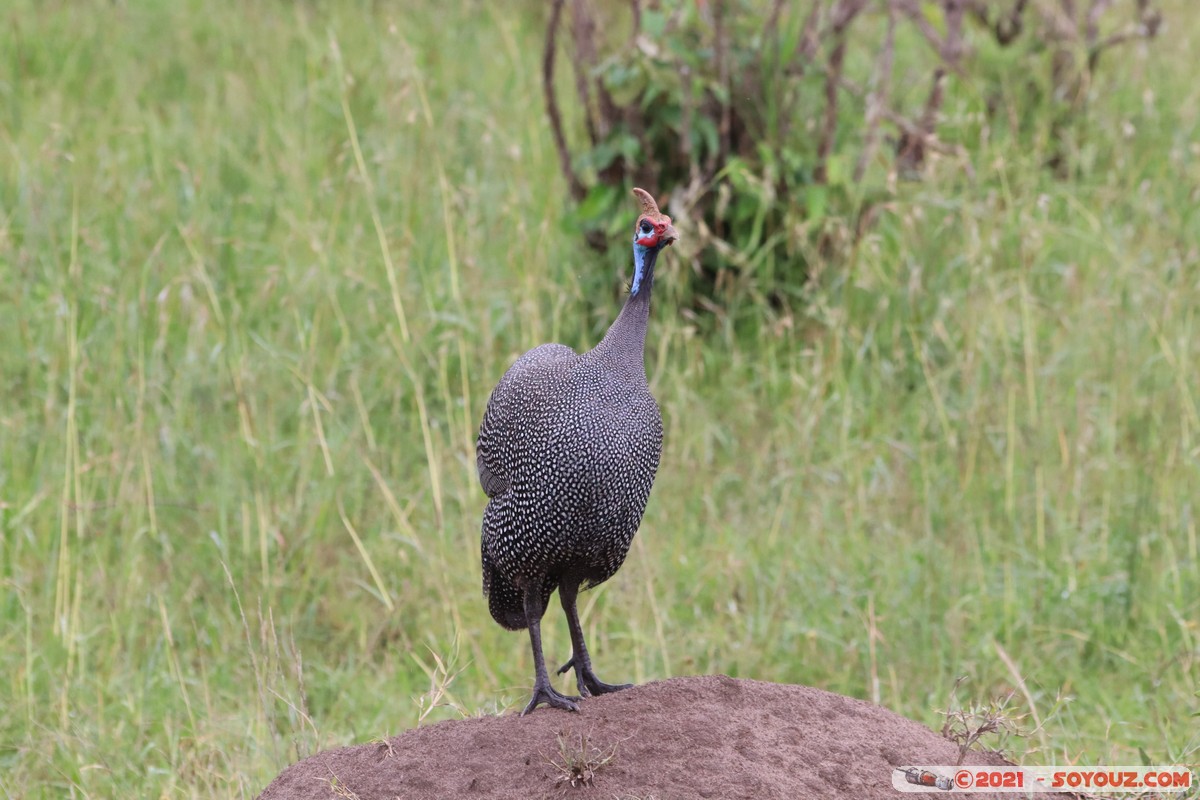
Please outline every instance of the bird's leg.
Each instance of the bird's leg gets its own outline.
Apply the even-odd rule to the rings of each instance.
[[[578,582],[560,582],[559,591],[560,599],[568,621],[573,650],[572,658],[558,670],[558,674],[563,674],[571,668],[575,669],[577,683],[580,695],[584,697],[608,693],[630,688],[633,684],[624,684],[612,685],[601,682],[595,675],[587,649],[577,611],[576,603],[578,588]]]
[[[522,712],[522,717],[542,703],[565,710],[578,711],[576,701],[580,698],[566,696],[556,691],[550,683],[543,655],[540,633],[540,620],[545,610],[538,585],[525,588],[524,601],[526,620],[530,636],[535,665],[535,683],[531,700]]]

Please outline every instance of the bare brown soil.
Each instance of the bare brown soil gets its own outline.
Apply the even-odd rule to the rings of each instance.
[[[807,687],[710,676],[661,681],[582,701],[580,714],[542,708],[523,718],[513,714],[445,722],[408,731],[388,741],[324,751],[288,767],[260,796],[260,800],[292,800],[339,797],[378,800],[441,798],[603,798],[677,800],[685,798],[819,798],[823,800],[864,800],[902,796],[892,786],[892,770],[902,766],[955,764],[959,748],[921,725],[875,705]],[[995,754],[969,753],[967,764],[990,765],[1007,763]],[[570,761],[576,762],[575,785],[571,785]]]

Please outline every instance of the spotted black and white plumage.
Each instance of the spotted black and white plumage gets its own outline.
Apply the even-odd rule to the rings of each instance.
[[[592,670],[574,604],[577,592],[608,580],[621,567],[642,518],[659,463],[663,433],[661,415],[646,381],[644,350],[655,262],[659,252],[678,237],[667,216],[661,215],[648,194],[635,189],[644,207],[634,232],[635,273],[629,298],[600,344],[581,355],[561,344],[544,344],[525,353],[506,372],[489,399],[478,437],[477,464],[481,485],[490,499],[483,516],[481,551],[484,590],[492,617],[506,629],[530,629],[537,671],[534,695],[526,712],[541,702],[575,711],[574,699],[559,694],[549,685],[542,659],[538,623],[557,587],[571,629],[574,654],[562,671],[574,666],[581,696],[624,688],[600,683]]]

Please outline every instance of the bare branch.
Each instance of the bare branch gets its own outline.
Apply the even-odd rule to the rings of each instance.
[[[725,22],[726,4],[724,0],[716,0],[714,12],[715,58],[719,84],[725,89],[725,98],[720,101],[721,107],[719,125],[719,155],[716,163],[723,166],[731,150],[731,116],[732,88],[730,78],[729,48],[728,33]]]
[[[1077,8],[1074,0],[1060,0],[1060,5],[1063,14],[1071,23],[1073,27],[1077,27],[1078,17]]]
[[[1148,22],[1139,23],[1112,34],[1100,41],[1090,48],[1088,56],[1088,72],[1094,72],[1097,68],[1100,57],[1105,50],[1122,43],[1133,40],[1154,38],[1157,34],[1161,17],[1156,15]]]
[[[590,12],[588,0],[571,0],[571,28],[574,45],[574,57],[570,59],[577,93],[584,113],[585,126],[593,147],[607,134],[607,130],[598,130],[594,120],[589,79],[589,74],[597,63],[597,56],[594,37],[595,24]]]
[[[846,31],[855,18],[864,8],[867,0],[840,0],[831,13],[831,33],[836,40],[829,57],[825,85],[825,103],[824,116],[817,154],[817,166],[814,172],[814,181],[822,184],[827,181],[827,161],[832,152],[836,135],[839,96],[838,87],[843,70],[846,45]]]
[[[781,57],[778,63],[785,77],[796,78],[803,76],[807,65],[811,63],[819,46],[817,34],[823,9],[822,0],[813,0],[807,17],[805,18],[797,44],[790,58]],[[786,111],[779,116],[779,142],[787,141],[795,114],[790,112],[795,95],[788,100]],[[790,90],[785,88],[783,96],[787,98],[786,92]]]
[[[926,103],[921,122],[922,129],[928,134],[932,134],[936,128],[937,116],[943,103],[944,89],[946,74],[944,70],[939,68],[934,73],[930,94]]]
[[[547,114],[550,120],[552,133],[560,164],[560,168],[567,181],[572,197],[578,202],[586,196],[586,190],[573,168],[564,134],[554,86],[554,68],[557,45],[557,34],[562,10],[565,0],[553,0],[543,56],[542,78]]]
[[[830,27],[833,35],[838,36],[842,35],[854,19],[865,8],[867,0],[840,0],[831,13]]]
[[[824,184],[827,180],[827,161],[832,151],[836,132],[838,105],[838,94],[837,87],[843,68],[846,44],[844,39],[839,39],[830,55],[825,86],[825,103],[824,116],[817,154],[818,163],[814,175],[815,182]]]
[[[1049,3],[1042,3],[1037,6],[1041,11],[1044,22],[1045,39],[1050,42],[1074,42],[1079,36],[1078,26],[1075,18],[1073,5],[1067,5],[1063,7],[1057,7]],[[1067,0],[1062,0],[1065,4]]]
[[[780,19],[784,0],[774,0],[772,4],[771,11],[768,16],[766,25],[764,29],[764,38],[773,37],[773,35],[778,29]]]
[[[874,156],[878,145],[879,127],[883,114],[883,109],[887,105],[894,57],[894,46],[896,23],[896,3],[892,0],[888,0],[887,5],[888,20],[884,41],[875,65],[872,90],[866,101],[866,132],[864,138],[864,144],[854,171],[854,182],[861,181],[869,162]]]
[[[896,8],[913,22],[932,48],[939,53],[943,52],[944,45],[941,37],[926,16],[918,0],[897,0]]]
[[[924,164],[926,152],[931,142],[935,140],[937,116],[943,101],[946,72],[940,67],[935,71],[929,95],[916,131],[904,131],[896,145],[897,166],[903,172],[913,174],[918,173]]]
[[[997,42],[1002,46],[1008,46],[1023,30],[1023,14],[1027,4],[1027,0],[1017,0],[1008,16],[1002,16],[998,17],[992,29]]]
[[[802,29],[792,61],[797,63],[795,74],[803,74],[804,66],[813,60],[819,46],[819,38],[817,33],[823,9],[823,4],[821,0],[814,0],[812,7]]]
[[[957,71],[961,60],[966,51],[966,47],[963,35],[963,24],[966,0],[943,0],[944,17],[946,25],[946,34],[943,40],[943,45],[939,53],[946,64]]]
[[[993,22],[990,14],[997,7],[993,0],[967,0],[967,11],[984,27],[990,29],[998,44],[1005,47],[1012,42],[1023,30],[1023,16],[1028,0],[1017,0],[1011,5],[1007,14],[999,13]]]
[[[1094,46],[1098,40],[1099,32],[1099,19],[1111,4],[1113,0],[1092,0],[1091,4],[1086,15],[1085,28],[1085,39],[1089,48]]]
[[[693,180],[697,169],[697,164],[693,157],[691,135],[693,128],[694,109],[693,84],[690,66],[684,64],[680,66],[681,94],[681,123],[679,132],[680,138],[679,149],[684,161],[691,166]]]

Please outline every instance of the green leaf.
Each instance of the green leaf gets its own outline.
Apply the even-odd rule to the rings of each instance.
[[[641,142],[634,136],[626,132],[622,132],[611,137],[611,141],[616,150],[626,159],[636,161],[641,155]]]
[[[826,176],[827,184],[831,186],[840,186],[847,182],[848,173],[846,167],[846,161],[844,156],[839,154],[834,154],[829,156],[826,162]]]
[[[666,16],[662,11],[654,9],[646,9],[642,15],[642,29],[645,34],[654,39],[660,38],[665,30]]]
[[[697,143],[703,148],[698,150],[697,157],[704,157],[719,150],[719,130],[715,122],[709,116],[700,116],[693,119],[693,129],[697,138]]]
[[[826,212],[828,201],[828,192],[825,186],[816,184],[807,187],[805,198],[808,217],[813,220],[818,220],[824,217]]]
[[[945,29],[945,21],[943,9],[941,4],[937,2],[926,2],[922,4],[922,12],[925,17],[940,33],[944,33]]]
[[[574,161],[576,169],[582,171],[586,171],[591,169],[600,170],[609,165],[617,155],[616,151],[610,141],[601,141],[594,147],[579,154]]]
[[[605,218],[609,215],[610,210],[613,206],[616,195],[616,191],[614,187],[599,184],[592,187],[577,207],[576,214],[581,221],[587,222]]]

